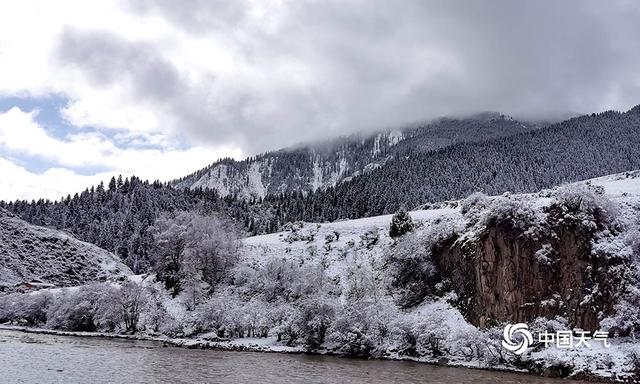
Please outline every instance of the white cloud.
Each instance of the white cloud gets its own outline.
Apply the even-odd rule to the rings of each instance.
[[[4,159],[0,171],[3,181],[0,185],[0,199],[33,197],[38,196],[53,199],[59,198],[62,194],[72,193],[85,188],[115,174],[132,175],[151,180],[169,180],[183,176],[204,166],[211,159],[226,157],[239,157],[243,154],[239,149],[222,147],[214,150],[203,147],[192,147],[185,149],[166,148],[160,149],[121,148],[107,137],[95,132],[81,133],[73,133],[62,139],[52,136],[40,125],[34,119],[37,112],[25,112],[15,107],[4,113],[0,113],[0,148],[22,156],[29,156],[47,160],[52,164],[52,168],[41,174],[35,174]],[[84,167],[98,167],[108,170],[92,176],[82,176],[71,169]]]
[[[9,137],[15,150],[40,156],[67,167],[107,164],[115,169],[132,169],[142,159],[135,173],[146,172],[144,159],[179,156],[182,163],[201,155],[200,164],[216,160],[206,149],[239,148],[248,154],[313,139],[391,126],[441,115],[495,110],[509,114],[545,117],[550,114],[592,112],[608,109],[626,109],[640,102],[640,44],[639,2],[623,1],[536,1],[523,4],[509,0],[406,1],[206,0],[105,0],[99,1],[73,0],[48,1],[22,0],[0,4],[0,96],[59,96],[70,100],[62,115],[75,127],[96,127],[101,135],[69,137],[55,141],[35,129],[33,134],[43,153],[23,145],[25,138],[12,132]],[[152,142],[165,148],[157,152],[130,151],[103,137],[131,138],[131,145]],[[175,151],[176,139],[193,150]],[[98,160],[86,154],[93,150],[107,160]]]
[[[62,94],[71,101],[63,114],[76,126],[94,126],[131,134],[178,135],[191,144],[236,145],[251,153],[312,139],[366,129],[374,129],[445,114],[495,110],[512,114],[542,115],[560,112],[591,112],[608,108],[625,109],[638,103],[640,58],[638,40],[640,7],[635,2],[543,1],[519,5],[507,0],[497,0],[482,4],[472,1],[406,1],[399,4],[382,1],[333,1],[183,0],[99,1],[72,0],[52,1],[23,0],[0,5],[0,94]]]
[[[0,179],[0,200],[11,201],[18,199],[35,200],[42,198],[54,199],[58,199],[69,194],[73,194],[81,191],[91,185],[96,185],[101,181],[109,181],[110,175],[106,174],[98,174],[90,176],[85,176],[79,175],[67,169],[61,168],[52,168],[41,174],[35,174],[20,166],[0,157],[0,173],[2,176]]]

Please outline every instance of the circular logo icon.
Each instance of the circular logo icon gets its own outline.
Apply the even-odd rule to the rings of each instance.
[[[522,354],[533,342],[533,336],[528,329],[528,325],[523,323],[518,323],[516,324],[507,324],[504,329],[503,336],[502,346],[506,349],[518,355]]]

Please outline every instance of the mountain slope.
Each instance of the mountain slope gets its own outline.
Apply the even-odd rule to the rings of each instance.
[[[342,218],[357,218],[394,212],[399,206],[415,207],[425,203],[461,198],[478,191],[493,195],[508,192],[531,192],[567,183],[619,172],[640,168],[640,105],[625,113],[612,111],[575,118],[537,130],[507,137],[473,143],[461,143],[434,151],[413,154],[388,161],[385,165],[369,173],[306,197],[288,196],[285,200],[273,199],[273,203],[280,214],[280,222],[300,220],[311,221],[330,221]]]
[[[219,161],[204,169],[171,184],[178,188],[206,188],[215,189],[221,196],[236,195],[242,198],[263,198],[268,194],[272,195],[289,192],[307,192],[334,186],[345,180],[370,172],[396,157],[431,151],[461,142],[474,142],[507,136],[529,131],[537,126],[530,124],[525,124],[496,113],[485,113],[468,118],[460,119],[441,119],[432,123],[410,127],[400,130],[387,131],[371,136],[354,136],[272,152],[242,161],[227,159]]]
[[[17,285],[27,283],[60,286],[72,286],[111,279],[132,274],[129,268],[120,262],[116,256],[91,244],[82,242],[71,236],[62,232],[29,224],[1,209],[0,211],[0,290],[9,290],[18,289]]]

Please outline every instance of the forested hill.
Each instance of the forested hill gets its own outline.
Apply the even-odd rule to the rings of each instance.
[[[176,188],[205,188],[214,189],[222,196],[235,195],[241,198],[263,198],[268,195],[297,192],[309,192],[334,186],[340,183],[383,166],[388,161],[397,157],[431,151],[458,143],[479,141],[507,136],[530,131],[538,127],[536,123],[523,123],[501,114],[488,112],[465,118],[443,118],[427,124],[418,124],[398,130],[390,130],[372,135],[355,135],[318,143],[304,145],[267,153],[241,161],[227,159],[219,161],[203,169],[172,183]]]
[[[493,195],[509,192],[530,192],[566,183],[640,168],[640,105],[625,113],[610,111],[573,118],[541,129],[512,136],[479,142],[457,144],[429,152],[418,152],[392,159],[382,167],[336,186],[304,196],[298,194],[267,198],[281,216],[277,221],[284,222],[297,220],[316,221],[330,221],[342,218],[357,218],[394,212],[402,205],[411,208],[430,202],[461,198],[478,191]]]
[[[42,200],[32,201],[0,202],[0,209],[4,208],[30,223],[41,226],[64,230],[73,234],[80,240],[92,243],[117,255],[137,274],[148,270],[153,239],[151,230],[157,219],[161,214],[185,211],[207,215],[217,214],[223,220],[237,219],[238,227],[251,226],[248,217],[260,217],[259,212],[253,212],[258,207],[249,207],[247,202],[229,197],[221,199],[215,191],[198,189],[190,190],[178,190],[159,182],[150,183],[135,177],[123,179],[114,177],[107,186],[101,184],[57,201]],[[227,225],[227,230],[234,231],[234,225]]]

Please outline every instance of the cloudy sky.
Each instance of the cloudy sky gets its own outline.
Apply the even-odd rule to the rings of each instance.
[[[55,199],[120,173],[165,181],[189,173],[221,157],[238,158],[308,140],[389,127],[445,115],[491,110],[531,119],[612,109],[626,110],[640,101],[640,1],[483,1],[235,0],[36,1],[22,0],[0,4],[0,199],[45,197]]]

